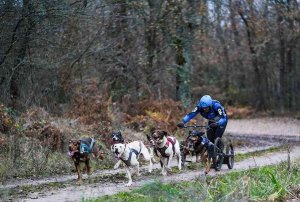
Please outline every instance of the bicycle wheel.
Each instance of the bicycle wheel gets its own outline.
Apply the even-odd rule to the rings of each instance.
[[[227,165],[229,169],[232,169],[234,165],[234,151],[233,146],[230,142],[230,144],[227,144],[226,149],[226,154],[225,152],[227,160]]]
[[[221,169],[223,162],[223,157],[224,159],[223,152],[223,144],[222,140],[218,137],[219,138],[216,138],[214,146],[213,159],[213,165],[215,170],[218,171]]]

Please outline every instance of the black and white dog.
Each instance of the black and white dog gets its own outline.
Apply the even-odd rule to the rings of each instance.
[[[111,139],[112,142],[110,143],[113,145],[119,143],[124,143],[124,139],[121,132],[119,131],[117,132],[112,132]],[[115,165],[114,164],[114,169],[116,169],[121,165],[122,161],[120,160],[119,159]]]
[[[150,162],[149,163],[149,168],[148,170],[151,174],[152,170],[152,164],[151,157],[148,150],[145,146],[142,141],[136,141],[126,144],[122,143],[118,143],[114,144],[111,146],[111,150],[114,154],[116,159],[118,159],[125,164],[125,169],[129,180],[126,186],[131,186],[132,184],[132,180],[131,176],[130,167],[136,168],[135,169],[136,173],[139,177],[140,176],[139,169],[139,161],[138,161],[140,154],[142,154],[145,160]],[[114,168],[115,169],[119,168],[120,162],[119,164],[117,163]]]
[[[111,135],[112,140],[112,144],[119,143],[124,143],[124,139],[120,131],[116,132],[112,132],[112,137]]]
[[[157,130],[153,132],[152,136],[154,140],[155,144],[155,148],[154,150],[156,154],[156,155],[160,157],[160,161],[162,165],[162,175],[167,175],[167,172],[171,172],[171,162],[174,155],[178,156],[177,157],[178,165],[178,169],[181,170],[181,155],[179,142],[177,141],[175,137],[171,136],[168,136],[167,131]]]

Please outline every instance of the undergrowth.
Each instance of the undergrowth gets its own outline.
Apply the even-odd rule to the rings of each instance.
[[[173,183],[164,184],[158,181],[146,185],[141,188],[133,190],[132,192],[122,192],[112,196],[106,196],[96,199],[92,199],[84,200],[85,202],[122,201],[154,202],[159,201],[164,202],[173,201],[258,201],[280,201],[295,198],[300,198],[300,161],[293,163],[289,171],[286,162],[276,166],[269,166],[238,172],[232,172],[225,175],[221,175],[213,177],[207,177],[199,178],[191,182]]]

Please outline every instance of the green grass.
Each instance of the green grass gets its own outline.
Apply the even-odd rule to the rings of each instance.
[[[273,147],[271,147],[267,149],[251,152],[250,152],[243,154],[235,154],[234,159],[236,162],[253,157],[261,156],[266,154],[269,153],[281,151],[286,152],[286,146],[282,145],[281,146]]]
[[[112,196],[106,196],[96,199],[85,200],[86,202],[119,201],[155,202],[182,201],[265,201],[279,201],[291,198],[300,197],[300,162],[292,164],[290,171],[287,170],[287,164],[285,163],[275,166],[270,166],[239,172],[232,172],[225,175],[213,177],[204,177],[191,182],[171,183],[163,184],[157,181],[144,186],[131,192],[122,192]]]

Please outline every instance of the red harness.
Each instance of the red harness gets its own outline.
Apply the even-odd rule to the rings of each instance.
[[[171,137],[167,137],[167,141],[165,145],[163,146],[165,147],[159,148],[155,148],[155,153],[158,157],[159,156],[157,152],[158,151],[161,155],[162,156],[166,158],[167,157],[169,157],[169,155],[165,153],[166,149],[170,146],[170,142],[172,144],[173,154],[175,154],[175,148],[176,140],[175,136],[173,140]]]

